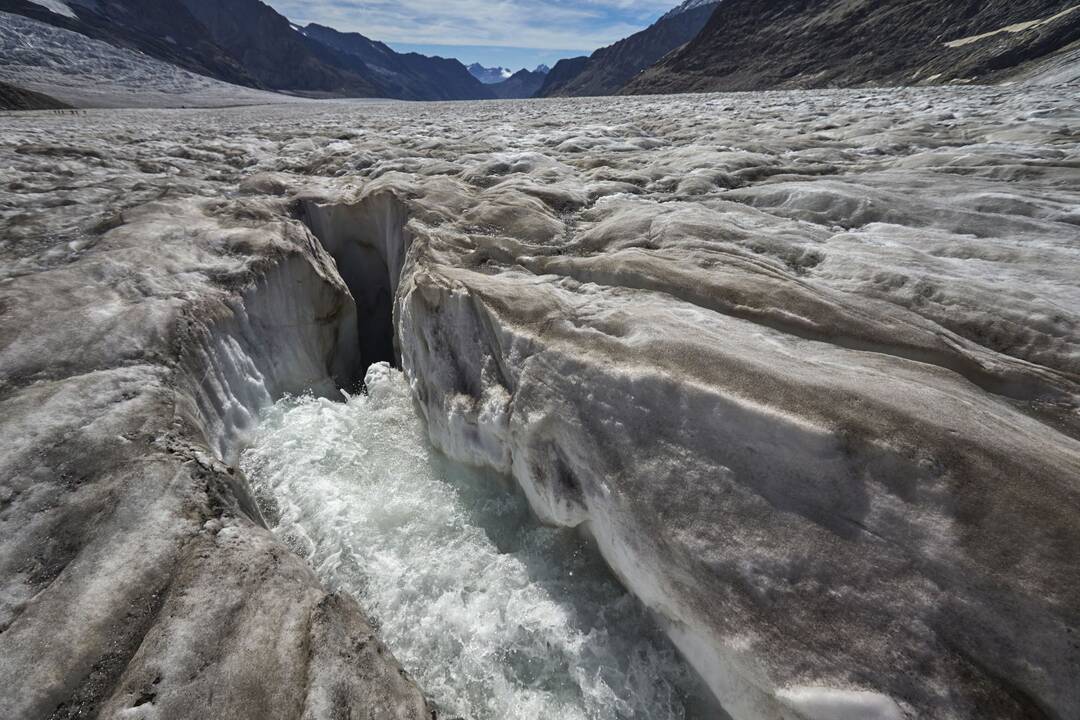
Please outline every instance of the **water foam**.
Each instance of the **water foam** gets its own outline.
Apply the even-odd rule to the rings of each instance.
[[[268,410],[241,462],[268,514],[279,518],[275,532],[312,563],[328,586],[357,595],[393,652],[447,717],[581,720],[716,718],[699,681],[641,607],[611,576],[588,541],[572,531],[542,527],[530,515],[526,501],[506,479],[452,463],[430,447],[402,374],[381,363],[368,371],[368,392],[339,403],[309,397],[285,399]]]

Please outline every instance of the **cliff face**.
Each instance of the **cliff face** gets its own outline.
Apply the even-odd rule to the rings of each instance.
[[[726,0],[695,39],[629,83],[624,92],[632,94],[707,91],[918,84],[963,81],[994,82],[1065,50],[1080,39],[1080,11],[1068,0],[991,0],[987,2],[950,2],[942,0],[765,0]]]
[[[541,88],[538,96],[545,97],[593,96],[614,94],[641,72],[675,49],[692,40],[706,23],[716,6],[716,2],[677,8],[651,26],[612,45],[598,50],[588,57],[586,62],[569,65],[561,69],[567,76]]]

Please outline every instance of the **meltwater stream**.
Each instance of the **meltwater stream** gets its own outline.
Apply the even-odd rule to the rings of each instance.
[[[381,363],[368,371],[368,393],[340,403],[315,398],[284,399],[269,410],[241,462],[269,515],[277,517],[276,533],[313,565],[327,585],[356,595],[397,657],[445,717],[494,720],[663,719],[717,717],[701,685],[639,603],[614,580],[588,541],[571,531],[542,527],[531,516],[524,498],[503,478],[455,464],[431,448],[402,374]]]

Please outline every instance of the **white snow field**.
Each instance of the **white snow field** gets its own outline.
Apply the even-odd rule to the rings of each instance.
[[[80,34],[15,14],[0,12],[0,80],[28,89],[45,93],[76,107],[212,107],[297,102],[304,102],[300,98],[234,85],[196,74],[136,51],[116,47]],[[39,3],[58,13],[62,7],[73,15],[67,6],[56,0]]]
[[[1080,202],[1080,96],[1065,87],[1013,86],[430,104],[319,103],[208,110],[92,110],[74,117],[31,112],[0,117],[0,671],[0,714],[30,718],[63,712],[106,717],[331,717],[361,706],[381,717],[430,717],[410,676],[447,717],[543,716],[674,717],[697,702],[689,666],[735,720],[1077,718],[1080,709]],[[593,547],[634,602],[588,559],[564,555]],[[409,675],[375,639],[365,607]]]

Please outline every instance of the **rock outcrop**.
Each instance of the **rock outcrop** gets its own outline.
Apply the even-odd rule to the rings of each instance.
[[[561,59],[552,67],[535,96],[540,97],[557,97],[562,87],[573,80],[584,68],[589,61],[589,56],[580,56],[575,58]]]
[[[213,41],[239,60],[247,71],[264,86],[273,89],[342,96],[365,97],[386,96],[386,92],[365,64],[315,41],[296,31],[287,19],[259,0],[178,0],[207,30]]]

